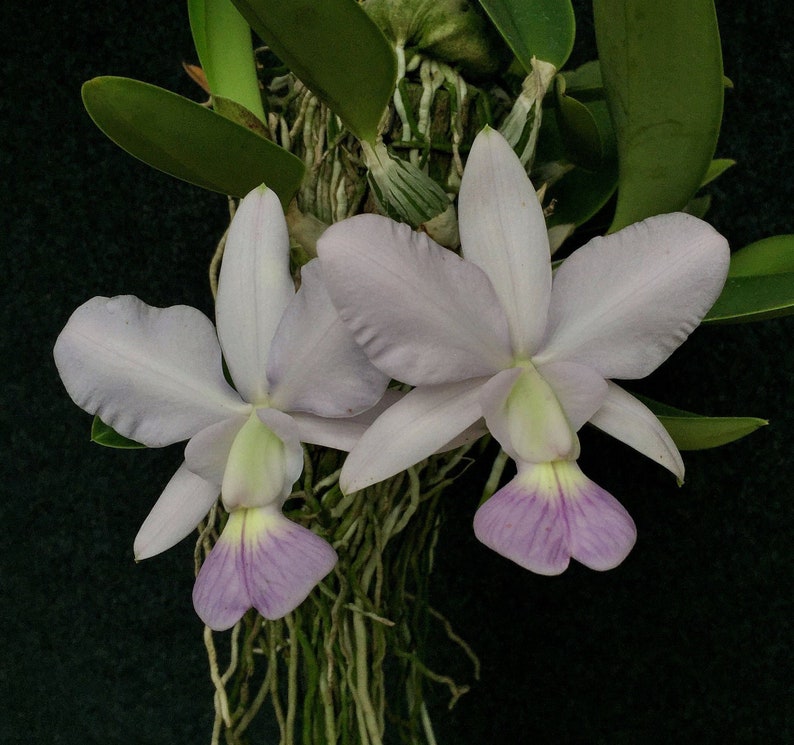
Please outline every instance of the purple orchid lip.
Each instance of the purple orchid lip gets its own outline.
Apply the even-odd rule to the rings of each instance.
[[[197,613],[204,623],[217,632],[233,627],[248,609],[253,607],[266,618],[273,620],[283,617],[304,601],[311,591],[333,568],[337,560],[336,552],[327,542],[309,530],[287,519],[275,508],[239,509],[231,513],[221,536],[202,566],[193,589],[193,602]]]
[[[517,476],[479,508],[474,519],[475,534],[480,541],[500,554],[529,570],[544,575],[555,575],[565,571],[571,557],[592,569],[600,571],[614,568],[625,559],[636,541],[636,528],[631,517],[614,497],[585,476],[574,461],[558,461],[544,464],[522,464]]]

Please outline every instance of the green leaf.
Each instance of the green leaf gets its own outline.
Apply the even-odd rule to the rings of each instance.
[[[561,71],[560,75],[565,79],[567,93],[575,97],[582,102],[593,100],[604,100],[604,93],[599,60],[592,60],[574,69]]]
[[[657,416],[680,450],[698,450],[716,447],[732,442],[746,436],[768,424],[768,420],[752,417],[709,417],[678,409],[641,396],[637,396]]]
[[[91,432],[91,441],[100,445],[112,448],[123,449],[144,449],[146,446],[120,435],[97,416],[95,416],[92,423]]]
[[[606,159],[598,171],[588,171],[582,168],[575,168],[564,176],[548,190],[549,198],[555,200],[555,209],[547,221],[549,226],[571,223],[577,226],[584,224],[605,206],[616,189],[617,181],[617,162],[613,159]]]
[[[237,124],[257,134],[261,137],[267,139],[268,135],[268,130],[263,120],[258,117],[245,107],[233,100],[219,96],[212,95],[212,105],[215,112]]]
[[[785,234],[760,240],[741,249],[732,255],[726,282],[720,297],[704,319],[704,323],[735,323],[761,320],[794,314],[794,234]]]
[[[721,295],[703,320],[703,323],[736,323],[762,320],[794,314],[794,271],[765,275],[728,277]]]
[[[701,187],[705,186],[720,176],[730,168],[736,165],[736,161],[731,159],[714,159],[711,162],[701,184]]]
[[[563,76],[557,76],[555,80],[554,89],[558,127],[564,143],[566,152],[571,162],[588,170],[593,171],[598,169],[604,159],[604,145],[595,118],[588,107],[565,93],[565,80]]]
[[[567,60],[572,50],[575,33],[575,22],[573,10],[570,0],[480,0],[481,4],[528,75],[532,69],[531,60],[533,56],[552,65],[559,70]]]
[[[155,168],[200,187],[235,196],[243,196],[263,182],[277,193],[285,209],[298,189],[305,169],[301,161],[290,153],[246,128],[194,102],[158,87],[131,79],[118,77],[100,77],[86,82],[82,89],[83,102],[91,118],[108,137],[129,153]]]
[[[687,204],[704,180],[716,146],[723,106],[723,77],[719,34],[713,0],[670,0],[658,3],[645,0],[594,0],[595,28],[605,92],[617,138],[619,158],[618,202],[611,232],[653,215],[680,210]]]
[[[374,143],[381,117],[389,102],[396,81],[396,60],[394,51],[378,28],[354,0],[233,0],[236,7],[254,30],[308,88],[325,101],[359,139]]]
[[[256,70],[250,27],[233,5],[230,0],[188,0],[189,19],[194,42],[200,62],[208,81],[213,96],[228,99],[242,106],[262,122],[266,119],[263,107]]]
[[[730,277],[776,274],[794,272],[794,234],[784,234],[763,239],[753,243],[732,254],[728,275]]]
[[[544,116],[541,125],[541,133],[538,141],[537,172],[532,174],[539,187],[544,180],[551,180],[552,184],[547,193],[549,199],[554,200],[555,209],[547,221],[549,227],[562,224],[582,225],[604,206],[615,191],[618,176],[615,138],[606,104],[603,100],[592,99],[583,104],[588,110],[598,128],[603,154],[602,161],[594,172],[576,166],[557,178],[553,174],[554,168],[565,168],[566,148],[555,116]],[[566,76],[568,83],[568,92],[577,87],[577,95],[584,89],[593,90],[600,85],[600,77],[593,76],[593,63],[588,63]]]

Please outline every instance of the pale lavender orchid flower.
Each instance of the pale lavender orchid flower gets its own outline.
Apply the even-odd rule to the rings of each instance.
[[[231,514],[218,542],[202,566],[193,591],[194,606],[202,620],[216,631],[231,627],[252,606],[268,618],[279,618],[294,609],[335,565],[336,551],[318,535],[286,518],[280,511],[303,467],[302,441],[349,451],[371,420],[364,415],[381,399],[389,378],[372,366],[338,316],[321,281],[317,261],[303,267],[301,289],[296,293],[289,269],[289,237],[279,201],[274,193],[261,186],[242,200],[230,227],[216,297],[217,333],[208,317],[190,306],[154,308],[131,296],[93,298],[75,311],[56,342],[54,356],[62,380],[73,401],[124,435],[152,448],[187,440],[184,460],[141,527],[133,545],[137,560],[165,551],[193,531],[219,496]],[[222,355],[235,386],[228,385],[222,367]]]
[[[480,507],[473,524],[480,541],[526,568],[542,574],[562,573],[572,557],[597,571],[612,568],[624,559],[636,541],[636,527],[624,507],[578,469],[578,430],[588,421],[669,469],[682,481],[685,472],[680,454],[664,427],[648,408],[609,379],[640,379],[653,371],[688,337],[720,294],[727,272],[729,252],[726,240],[702,220],[680,213],[654,217],[593,241],[574,252],[552,276],[545,220],[537,196],[520,162],[502,136],[488,128],[476,137],[463,176],[458,203],[463,259],[406,226],[375,215],[356,216],[330,227],[317,243],[323,275],[334,304],[375,366],[415,389],[380,416],[348,455],[339,482],[350,493],[386,478],[434,453],[480,418],[517,466],[517,476]]]

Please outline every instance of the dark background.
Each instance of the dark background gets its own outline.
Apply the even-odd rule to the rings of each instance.
[[[151,305],[190,304],[212,313],[205,268],[228,217],[224,198],[161,175],[122,153],[95,129],[80,105],[80,83],[99,74],[129,75],[191,96],[196,93],[179,68],[182,58],[194,59],[184,2],[3,3],[0,165],[3,183],[2,422],[2,498],[0,502],[0,743],[208,743],[213,697],[198,622],[191,607],[192,539],[139,566],[132,561],[132,537],[181,458],[179,446],[158,451],[115,452],[88,443],[90,417],[74,407],[59,382],[51,357],[53,341],[73,310],[92,295],[136,294]],[[791,611],[791,542],[792,318],[758,324],[702,328],[641,389],[678,407],[719,415],[743,414],[768,417],[772,424],[746,440],[717,450],[686,454],[687,484],[679,490],[669,474],[599,432],[583,433],[583,469],[625,503],[639,527],[638,545],[621,568],[603,575],[574,566],[558,579],[526,573],[477,544],[469,528],[480,484],[470,479],[448,495],[449,519],[440,542],[432,600],[483,658],[483,678],[449,715],[441,689],[432,706],[439,743],[792,743]],[[708,217],[735,247],[792,229],[791,15],[788,0],[719,2],[726,70],[736,89],[727,92],[725,122],[717,153],[740,163],[713,186],[714,208]],[[584,14],[573,64],[594,57],[590,23]],[[464,679],[468,673],[465,662],[439,651],[437,662]]]

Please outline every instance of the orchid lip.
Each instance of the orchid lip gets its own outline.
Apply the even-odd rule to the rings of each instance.
[[[202,566],[194,585],[193,598],[195,608],[202,620],[211,628],[218,631],[230,628],[252,607],[268,619],[281,618],[300,604],[320,581],[333,569],[337,556],[333,548],[321,537],[284,517],[276,507],[255,509],[242,509],[232,512],[222,534]]]
[[[500,554],[533,572],[545,575],[555,575],[565,571],[571,557],[593,570],[602,571],[614,568],[624,560],[636,541],[636,528],[630,516],[614,497],[585,476],[574,461],[558,461],[544,464],[519,464],[518,475],[480,507],[474,519],[475,533],[480,541]]]

